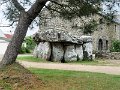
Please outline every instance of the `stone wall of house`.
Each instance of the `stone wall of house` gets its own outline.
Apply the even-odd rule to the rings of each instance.
[[[120,60],[120,52],[112,52],[107,55],[109,55],[108,58],[114,60],[112,59],[119,60]]]
[[[94,51],[110,52],[111,44],[112,41],[115,40],[120,40],[119,38],[120,34],[119,31],[120,33],[120,29],[119,27],[118,29],[119,25],[114,23],[112,24],[108,24],[110,25],[104,24],[102,24],[98,26],[98,30],[94,32],[92,36],[93,38],[93,43]],[[102,46],[101,44],[101,49],[98,47],[100,47],[100,43],[99,40],[101,40]]]
[[[82,20],[87,21],[91,19],[92,18],[93,18],[97,21],[99,22],[101,18],[101,17],[97,15],[89,17],[82,17],[82,19],[78,18],[73,19],[71,20],[67,20],[63,19],[56,15],[54,16],[53,17],[47,9],[44,9],[41,14],[42,18],[39,20],[41,21],[40,28],[41,31],[48,30],[55,30],[60,31],[58,30],[68,31],[68,33],[79,36],[83,35],[82,30],[80,28],[76,28],[73,26],[78,26],[78,27],[82,26]],[[109,52],[110,50],[109,49],[111,46],[112,39],[113,40],[115,39],[120,40],[120,27],[117,23],[113,23],[109,24],[106,22],[104,23],[103,23],[99,25],[98,26],[96,29],[96,31],[92,34],[93,40],[93,48],[94,46],[93,51],[97,52],[95,51],[98,51]],[[99,42],[100,44],[99,40],[103,41],[101,43],[102,43],[101,50],[99,50],[99,46],[100,48],[99,44]]]
[[[120,60],[120,52],[112,52],[106,53],[102,52],[104,53],[99,53],[98,52],[97,57],[104,58],[112,60]]]
[[[35,34],[34,39],[37,44],[38,44],[35,48],[34,52],[33,53],[34,56],[40,58],[47,60],[57,62],[55,61],[60,62],[67,62],[74,61],[85,60],[89,59],[87,60],[92,60],[92,37],[90,36],[85,36],[77,37],[66,32],[64,31],[48,30],[46,31],[42,31]]]
[[[50,13],[49,10],[45,9],[44,9],[41,14],[41,16],[40,21],[41,21],[40,25],[40,29],[38,29],[42,31],[49,30],[55,30],[60,31],[58,30],[68,31],[68,32],[73,34],[76,35],[80,35],[81,37],[81,33],[82,34],[80,29],[73,28],[73,26],[78,25],[79,24],[80,26],[80,19],[78,18],[79,19],[66,20],[61,18],[57,15],[53,17]]]

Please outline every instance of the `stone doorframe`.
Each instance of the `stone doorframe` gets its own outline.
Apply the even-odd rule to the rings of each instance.
[[[109,45],[109,41],[107,37],[100,37],[99,39],[98,37],[97,43],[97,47],[99,48],[97,48],[99,52],[104,52],[108,51],[109,47],[108,49]]]

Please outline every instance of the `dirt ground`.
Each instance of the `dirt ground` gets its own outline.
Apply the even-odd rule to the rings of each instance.
[[[106,66],[101,66],[95,65],[97,66],[93,65],[88,65],[74,64],[70,64],[66,63],[68,64],[64,63],[46,63],[38,62],[40,63],[36,62],[32,62],[24,61],[19,61],[19,63],[25,67],[30,68],[36,68],[51,69],[56,69],[65,70],[80,71],[81,71],[96,72],[110,74],[120,75],[120,60],[107,60],[105,61],[109,64]],[[110,66],[113,65],[115,66]]]
[[[73,64],[59,63],[43,63],[39,62],[41,63],[35,62],[21,61],[19,61],[20,64],[28,68],[35,68],[50,69],[56,69],[65,70],[80,71],[81,71],[96,72],[109,74],[120,75],[120,66],[97,66],[93,65],[95,66],[91,65],[87,65]],[[120,61],[118,61],[110,60],[109,62],[113,63],[117,63],[118,64],[119,63],[120,65]]]

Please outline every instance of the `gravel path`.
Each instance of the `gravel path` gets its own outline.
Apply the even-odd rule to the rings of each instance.
[[[120,67],[114,66],[98,66],[86,65],[82,65],[70,64],[56,63],[45,63],[31,62],[23,61],[19,61],[19,63],[28,68],[33,67],[31,68],[35,68],[50,69],[56,69],[65,70],[80,71],[81,71],[96,72],[109,74],[120,75]]]

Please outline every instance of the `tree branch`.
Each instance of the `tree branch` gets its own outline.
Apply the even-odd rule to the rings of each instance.
[[[19,0],[11,0],[15,7],[20,11],[24,11],[26,10],[22,7],[18,1]]]
[[[49,10],[56,11],[54,12],[60,13],[61,13],[61,12],[57,10],[52,8],[45,5],[45,7]]]
[[[7,3],[9,1],[2,1],[1,0],[0,5]]]
[[[48,0],[36,0],[36,1],[32,6],[27,12],[29,14],[30,18],[31,18],[35,19],[38,15],[42,9],[45,5],[47,1],[50,1]],[[33,15],[33,13],[34,13],[34,14]]]
[[[0,25],[0,27],[10,27],[17,21],[13,21],[11,24],[7,25]]]
[[[62,7],[66,5],[62,4],[61,4],[57,2],[54,0],[50,0],[50,2],[51,2],[58,5]]]

